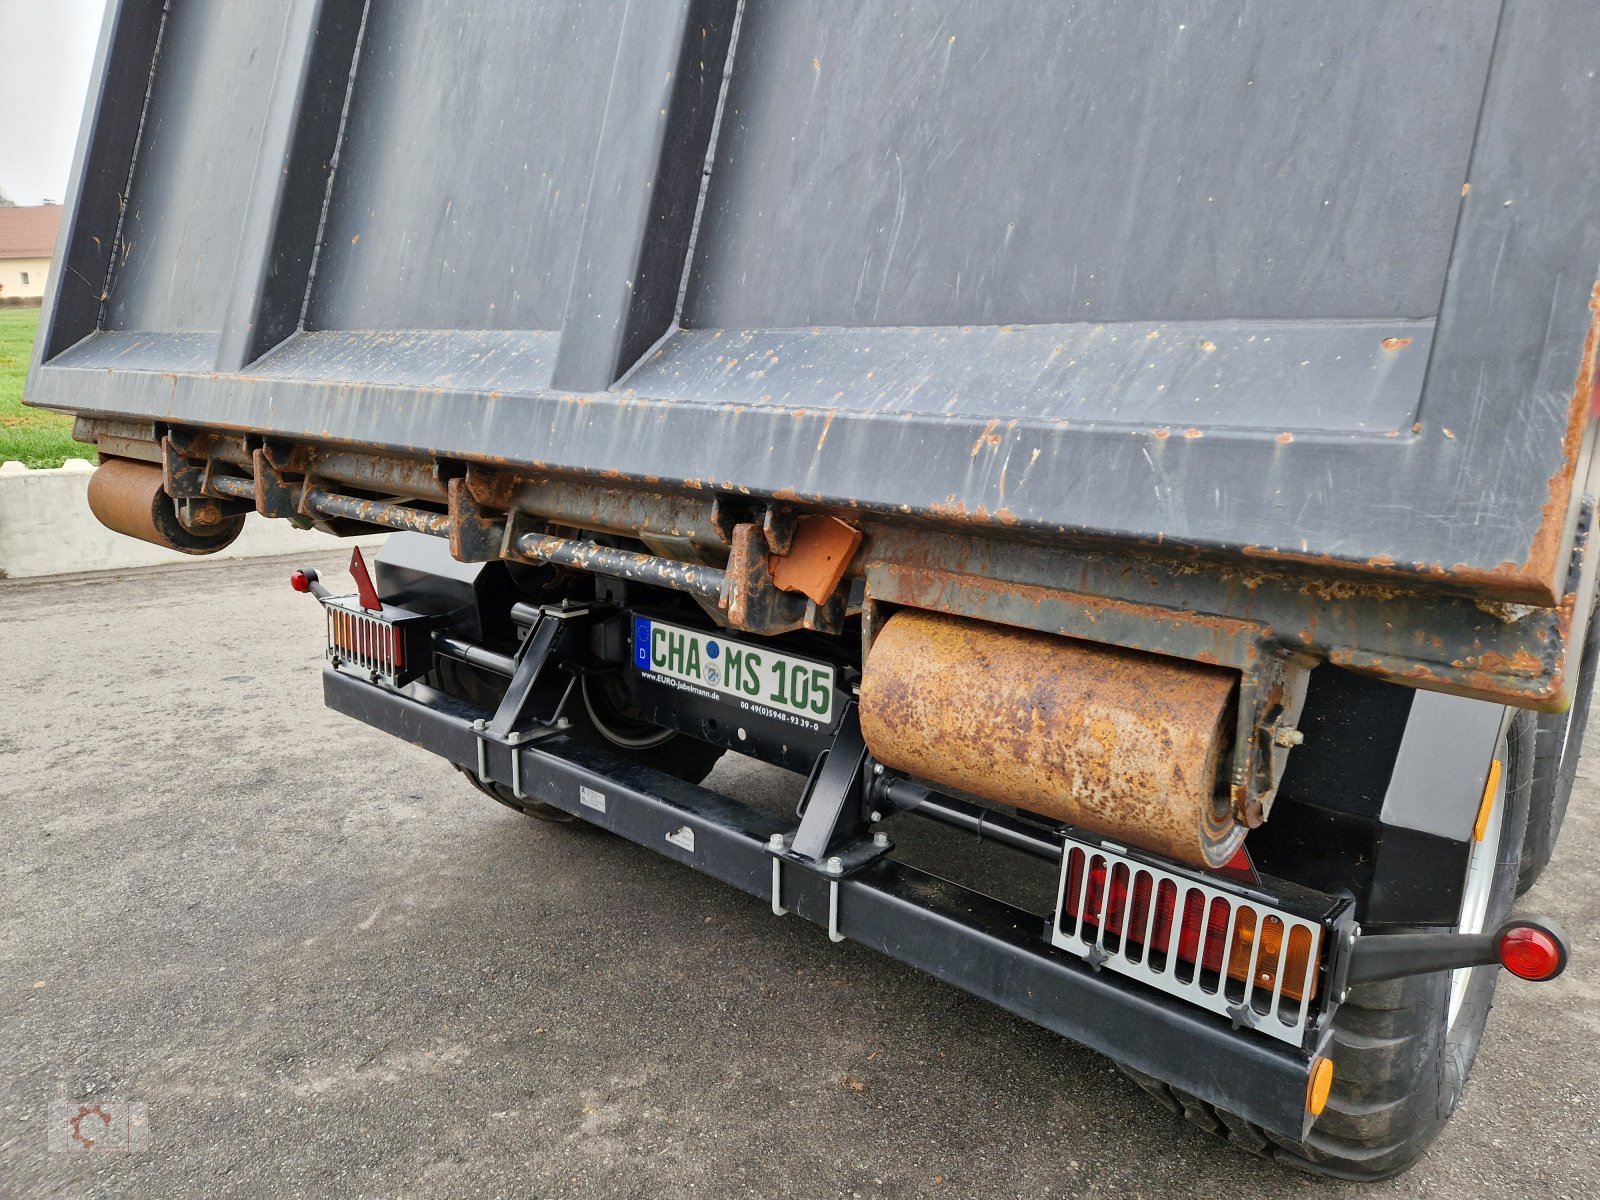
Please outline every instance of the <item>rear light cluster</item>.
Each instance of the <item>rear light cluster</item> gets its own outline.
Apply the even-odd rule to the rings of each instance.
[[[1317,990],[1323,933],[1320,923],[1126,857],[1115,850],[1067,841],[1052,942],[1110,970],[1133,977],[1287,1042],[1301,1042]]]
[[[398,673],[405,665],[404,639],[400,630],[369,614],[351,611],[329,605],[326,609],[329,647],[342,653],[345,659],[358,666],[388,674]]]
[[[358,596],[321,597],[326,619],[327,657],[330,662],[355,668],[393,686],[400,686],[425,674],[432,664],[432,638],[433,618],[391,606],[374,611],[364,608]]]
[[[1067,888],[1068,914],[1094,930],[1104,929],[1107,948],[1120,949],[1136,960],[1145,955],[1164,958],[1173,953],[1176,932],[1177,973],[1182,979],[1193,979],[1196,968],[1219,975],[1223,967],[1225,940],[1230,938],[1229,915],[1236,914],[1227,951],[1227,975],[1240,983],[1253,977],[1255,985],[1269,994],[1276,990],[1296,1001],[1303,999],[1308,985],[1315,991],[1315,975],[1307,969],[1313,958],[1315,939],[1303,924],[1290,931],[1287,957],[1283,954],[1285,922],[1278,914],[1259,915],[1255,907],[1216,896],[1208,899],[1196,888],[1185,889],[1181,916],[1178,912],[1179,882],[1172,878],[1158,879],[1148,871],[1136,871],[1127,863],[1109,863],[1105,857],[1074,848],[1069,854]],[[1083,870],[1088,862],[1089,884],[1084,887]],[[1285,976],[1280,990],[1277,986],[1281,966]],[[1260,951],[1256,952],[1259,925]]]

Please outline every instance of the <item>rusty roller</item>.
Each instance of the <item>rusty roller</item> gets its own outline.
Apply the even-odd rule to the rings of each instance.
[[[1076,640],[914,610],[902,610],[888,621],[873,643],[861,683],[859,714],[865,742],[880,763],[930,783],[1047,816],[1189,864],[1216,867],[1228,862],[1241,845],[1246,829],[1234,820],[1219,778],[1230,736],[1236,675],[1224,669]]]
[[[187,524],[182,520],[172,499],[163,491],[163,474],[160,466],[124,459],[104,460],[91,477],[87,496],[91,511],[102,524],[116,532],[193,556],[217,552],[230,544],[244,527],[244,514],[227,515],[217,501],[203,500],[191,506]]]

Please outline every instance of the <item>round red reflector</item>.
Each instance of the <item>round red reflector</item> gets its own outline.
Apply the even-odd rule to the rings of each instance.
[[[1558,975],[1565,965],[1565,952],[1557,939],[1543,929],[1527,926],[1518,926],[1505,931],[1499,942],[1499,958],[1504,968],[1520,978],[1532,981],[1545,981]]]
[[[311,582],[304,570],[297,570],[290,576],[290,583],[293,590],[302,593],[309,593],[311,589]]]

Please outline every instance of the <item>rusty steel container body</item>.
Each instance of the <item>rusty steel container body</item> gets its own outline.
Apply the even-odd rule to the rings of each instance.
[[[911,6],[676,0],[653,4],[321,0],[315,3],[118,0],[111,4],[27,398],[88,416],[87,435],[118,438],[115,426],[241,430],[294,443],[516,467],[525,479],[620,480],[672,497],[709,492],[961,525],[969,531],[1169,548],[1544,607],[1587,607],[1570,570],[1591,454],[1600,188],[1600,113],[1587,48],[1600,42],[1600,8],[1590,4],[1321,0],[1266,14],[1249,4],[1034,5],[1015,0]]]

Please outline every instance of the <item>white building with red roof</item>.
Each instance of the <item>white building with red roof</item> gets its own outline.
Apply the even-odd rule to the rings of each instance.
[[[16,298],[37,299],[43,296],[61,213],[60,205],[0,207],[0,304]]]

